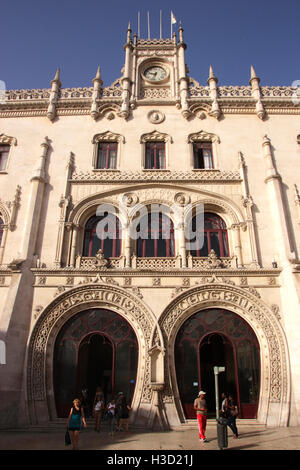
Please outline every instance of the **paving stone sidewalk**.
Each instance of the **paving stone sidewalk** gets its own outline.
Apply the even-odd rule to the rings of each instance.
[[[149,450],[190,451],[208,450],[212,451],[219,450],[216,425],[207,427],[206,435],[209,442],[204,443],[199,441],[196,428],[163,432],[145,432],[139,429],[132,429],[130,433],[120,432],[111,437],[105,427],[100,433],[96,433],[91,426],[80,433],[79,446],[81,450],[127,451]],[[252,426],[239,427],[240,439],[234,439],[230,430],[228,430],[228,450],[300,450],[300,427],[274,428]],[[62,429],[39,432],[31,429],[20,431],[0,430],[0,450],[60,450],[70,451],[70,447],[65,447],[64,440],[64,429]]]

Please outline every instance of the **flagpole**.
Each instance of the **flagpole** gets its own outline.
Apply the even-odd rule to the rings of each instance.
[[[150,41],[150,20],[149,11],[147,12],[148,22],[148,38]]]
[[[162,10],[160,10],[160,39],[162,39]]]
[[[172,38],[172,10],[171,12],[170,18],[171,24],[171,40]]]
[[[138,39],[140,39],[140,12],[138,12]]]

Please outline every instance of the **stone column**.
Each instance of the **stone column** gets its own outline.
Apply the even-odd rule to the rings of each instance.
[[[62,254],[66,223],[68,207],[71,200],[69,179],[71,178],[74,167],[74,156],[72,152],[70,152],[68,163],[66,169],[66,177],[65,190],[61,197],[59,204],[61,210],[59,222],[59,226],[57,240],[56,252],[55,259],[55,267],[61,267],[62,263]]]
[[[71,253],[70,258],[70,265],[71,267],[75,267],[76,258],[77,242],[78,234],[80,227],[78,224],[73,224],[72,237]]]
[[[179,247],[179,255],[181,256],[182,268],[186,268],[187,266],[186,247],[185,232],[184,228],[184,224],[185,223],[181,222],[178,227],[179,235],[178,233]]]
[[[2,226],[3,230],[1,242],[0,249],[0,265],[1,265],[3,261],[4,249],[6,241],[8,230],[8,224],[5,224]]]
[[[131,266],[131,247],[130,228],[128,224],[125,227],[125,224],[123,228],[124,232],[124,248],[125,264],[125,268],[130,268]]]
[[[281,268],[280,281],[281,286],[280,291],[284,315],[283,320],[285,327],[285,332],[289,347],[289,355],[291,375],[291,398],[287,403],[283,403],[280,412],[282,421],[287,414],[291,415],[289,423],[291,426],[299,424],[300,420],[300,390],[292,385],[300,383],[299,344],[300,318],[298,313],[300,305],[300,295],[299,288],[292,264],[297,261],[296,256],[296,247],[292,246],[292,238],[291,234],[292,226],[288,224],[286,213],[285,200],[282,196],[282,181],[274,163],[270,139],[264,135],[262,146],[265,165],[266,176],[265,181],[269,197],[269,207],[272,217],[272,227],[270,231],[270,242],[278,258],[273,261],[278,262],[278,267]],[[280,425],[279,419],[275,425]]]
[[[239,268],[243,267],[242,247],[241,243],[240,232],[240,225],[238,224],[233,224],[231,227],[232,233],[233,233],[234,253],[237,257],[237,267]]]
[[[46,175],[45,168],[47,156],[50,145],[48,138],[46,137],[41,145],[42,151],[38,164],[38,168],[35,170],[34,175],[31,179],[31,185],[28,203],[25,226],[24,228],[21,252],[21,256],[25,259],[28,258],[32,258],[35,253],[37,236],[39,227],[40,215],[43,201],[44,189],[46,182]]]
[[[242,201],[243,199],[243,204],[246,210],[246,218],[247,228],[249,239],[250,248],[251,256],[251,266],[255,267],[259,267],[257,246],[255,232],[252,209],[253,205],[253,201],[251,196],[249,192],[248,181],[246,167],[246,163],[244,158],[241,152],[238,152],[240,173],[242,181],[242,188],[243,194]]]

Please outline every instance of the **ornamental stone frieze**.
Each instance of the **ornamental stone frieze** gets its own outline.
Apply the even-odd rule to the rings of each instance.
[[[211,169],[213,170],[177,171],[161,170],[152,171],[150,170],[144,170],[141,172],[136,171],[94,170],[93,172],[76,170],[73,174],[71,182],[76,184],[100,181],[103,184],[110,184],[114,182],[122,183],[127,182],[163,181],[178,182],[196,182],[200,181],[211,182],[240,182],[241,178],[238,171],[224,171]]]
[[[110,87],[103,87],[92,108],[94,87],[59,88],[57,77],[52,84],[52,89],[7,90],[0,111],[0,117],[48,116],[52,121],[56,115],[87,115],[92,113],[93,118],[108,116],[110,111],[114,117],[122,115],[122,90],[121,79],[116,80]],[[248,114],[260,113],[262,109],[258,109],[257,104],[262,105],[265,111],[272,114],[300,114],[300,107],[294,104],[296,88],[289,86],[267,86],[259,87],[260,95],[260,100],[252,96],[252,86],[220,86],[216,88],[217,95],[211,98],[211,91],[209,86],[202,86],[194,79],[190,77],[187,99],[189,115],[194,114],[201,118],[201,114],[199,106],[203,106],[203,111],[208,115],[219,117],[219,113]],[[157,89],[152,86],[153,90],[149,89],[145,90],[146,95],[140,101],[135,99],[135,107],[141,104],[152,103],[161,100],[167,104],[177,106],[179,99],[170,97],[168,88]],[[211,103],[218,103],[219,108],[214,109]]]

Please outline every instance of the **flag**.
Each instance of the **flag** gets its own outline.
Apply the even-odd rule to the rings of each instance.
[[[171,24],[175,24],[177,21],[172,11],[171,12]]]

